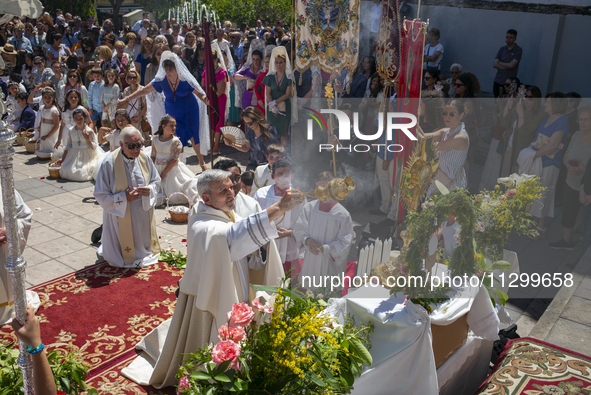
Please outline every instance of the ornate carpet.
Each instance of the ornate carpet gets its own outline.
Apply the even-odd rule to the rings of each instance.
[[[535,339],[527,337],[513,340],[508,343],[488,378],[481,386],[477,394],[482,395],[543,395],[547,394],[562,395],[591,395],[591,358],[569,350]]]
[[[112,267],[103,262],[31,288],[38,293],[42,304],[37,313],[41,321],[42,340],[48,348],[79,351],[83,361],[91,367],[86,384],[97,389],[99,393],[116,395],[174,393],[174,389],[167,391],[159,391],[149,387],[141,387],[119,375],[120,371],[136,357],[134,347],[146,334],[173,315],[176,299],[174,292],[183,272],[162,263],[141,269],[125,269]],[[9,324],[0,328],[0,342],[17,341]]]

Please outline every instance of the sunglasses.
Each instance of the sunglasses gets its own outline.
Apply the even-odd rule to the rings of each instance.
[[[428,81],[434,78],[427,76],[423,78],[426,80],[424,81]]]
[[[450,117],[454,117],[458,114],[454,112],[443,112],[443,115],[444,117],[449,115]]]
[[[251,126],[254,124],[254,121],[253,121],[249,123],[248,122],[244,122],[245,124],[246,125],[250,127]]]
[[[156,54],[157,56],[161,56],[162,54],[162,52],[157,52]]]
[[[504,85],[505,87],[509,87],[513,84],[509,83],[505,83]]]
[[[239,175],[234,175],[236,176],[229,177],[232,182],[239,182],[241,178],[241,176]]]
[[[130,143],[132,144],[125,143],[126,146],[131,150],[133,150],[137,148],[140,149],[144,146],[143,143],[139,142],[141,143]]]
[[[467,86],[464,84],[460,84],[456,83],[454,84],[456,88]]]
[[[525,98],[529,99],[533,99],[534,97],[531,95],[527,96],[529,95],[526,95]]]
[[[137,77],[135,76],[128,76],[127,78],[130,80],[137,80]]]
[[[35,62],[34,65],[42,65],[42,63],[40,62]]]

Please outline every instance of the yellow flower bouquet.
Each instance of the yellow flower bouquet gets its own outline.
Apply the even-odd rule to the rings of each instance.
[[[374,328],[370,325],[356,325],[352,317],[347,317],[341,325],[334,316],[325,311],[326,301],[312,297],[308,298],[298,291],[285,288],[250,285],[257,291],[257,298],[249,305],[245,303],[235,304],[228,314],[228,322],[218,329],[220,342],[189,355],[177,374],[179,394],[264,394],[281,395],[343,394],[351,392],[355,377],[361,374],[363,365],[372,365],[372,358],[369,352],[369,335]]]

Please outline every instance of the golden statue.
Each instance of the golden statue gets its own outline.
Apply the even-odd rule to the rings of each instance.
[[[436,143],[430,137],[422,140],[420,144],[415,147],[404,171],[410,173],[409,181],[407,185],[402,186],[409,189],[405,195],[404,202],[407,209],[413,211],[417,210],[419,202],[423,200],[427,193],[431,184],[432,180],[435,176],[439,167],[439,157]]]

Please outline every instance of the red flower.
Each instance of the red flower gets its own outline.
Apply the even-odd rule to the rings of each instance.
[[[187,239],[184,238],[180,241],[184,242],[187,242]]]
[[[41,177],[40,179],[45,179],[45,177]]]
[[[246,334],[242,327],[238,326],[234,328],[232,327],[228,327],[228,324],[225,324],[219,328],[218,331],[219,336],[217,337],[222,341],[231,340],[237,343],[238,342],[246,339]]]
[[[57,395],[67,395],[65,392],[61,391],[57,391]]]

